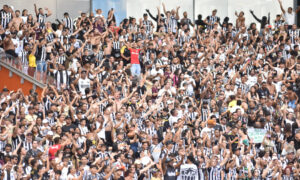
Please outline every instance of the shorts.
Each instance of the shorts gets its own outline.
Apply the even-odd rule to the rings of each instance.
[[[38,72],[46,72],[47,68],[47,63],[45,61],[41,62],[42,61],[37,61],[37,68],[36,68]]]
[[[6,50],[5,53],[16,58],[19,56],[14,52],[16,51],[9,49],[11,50]],[[9,56],[9,58],[10,58],[10,57]]]

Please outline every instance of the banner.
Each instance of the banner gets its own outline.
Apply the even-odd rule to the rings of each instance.
[[[253,139],[253,143],[262,143],[263,140],[265,135],[267,132],[268,131],[264,129],[250,128],[247,130],[249,138],[252,139]]]

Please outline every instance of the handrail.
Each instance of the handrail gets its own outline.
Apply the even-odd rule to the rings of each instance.
[[[4,54],[0,54],[0,66],[2,66],[6,68],[12,72],[13,73],[19,76],[32,83],[41,88],[43,88],[47,85],[26,74],[20,70],[14,67],[8,63],[2,60],[3,58],[4,57],[9,58],[9,55],[8,54],[2,55]],[[15,59],[13,58],[12,58],[10,59]]]

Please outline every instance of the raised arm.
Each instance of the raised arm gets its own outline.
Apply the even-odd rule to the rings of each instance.
[[[250,10],[250,12],[255,19],[260,23],[261,23],[261,19],[257,18],[253,11],[254,10]]]
[[[179,10],[180,6],[179,5],[176,9],[176,19],[179,20],[180,19],[179,14]]]
[[[34,4],[34,9],[37,17],[38,13],[38,12],[36,4]]]
[[[166,4],[162,3],[164,13],[167,17],[167,12],[165,6],[165,5]]]
[[[286,12],[283,7],[282,2],[281,0],[278,0],[280,7],[281,10],[284,15]]]
[[[47,17],[51,16],[52,14],[52,12],[47,8],[44,9],[47,10]]]
[[[149,15],[151,19],[152,18],[154,21],[158,21],[158,18],[154,17],[150,12],[149,9],[146,9],[146,11]]]

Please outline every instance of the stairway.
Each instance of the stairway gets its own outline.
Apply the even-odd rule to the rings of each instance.
[[[16,67],[14,62],[18,60],[6,54],[2,53],[0,55],[0,92],[5,87],[9,89],[9,91],[16,91],[21,88],[24,94],[25,95],[29,95],[31,89],[35,90],[38,94],[40,98],[43,88],[47,85],[26,74],[21,70],[24,66],[20,66],[20,70]]]

